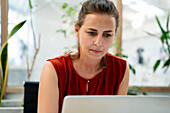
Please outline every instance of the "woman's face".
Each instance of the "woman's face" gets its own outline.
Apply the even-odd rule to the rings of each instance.
[[[87,14],[85,18],[82,26],[80,28],[76,23],[75,26],[75,33],[78,38],[79,38],[80,50],[80,56],[82,56],[82,55],[89,58],[96,59],[101,59],[107,52],[109,48],[112,43],[113,39],[115,35],[116,21],[114,17],[110,15],[104,14]]]

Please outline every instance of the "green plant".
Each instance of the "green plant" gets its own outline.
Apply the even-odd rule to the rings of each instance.
[[[157,60],[154,66],[153,71],[155,72],[162,61],[163,65],[162,68],[166,68],[165,71],[165,73],[168,69],[170,65],[170,44],[169,46],[170,37],[169,22],[170,13],[169,13],[167,18],[166,29],[167,30],[163,29],[163,28],[157,16],[156,15],[156,20],[159,27],[161,31],[160,42],[161,40],[163,50],[166,55],[165,58],[159,59]]]
[[[142,95],[147,95],[147,92],[143,91],[141,91],[141,87],[137,86],[133,86],[133,87],[128,89],[128,91],[127,95],[139,95],[137,94],[142,93]]]
[[[0,80],[2,80],[1,83],[0,98],[0,107],[1,105],[1,99],[2,101],[5,86],[7,77],[8,66],[8,40],[22,27],[26,21],[27,20],[23,21],[16,25],[12,30],[8,36],[7,41],[7,42],[4,43],[1,49],[0,56],[0,60],[1,74],[2,79]]]
[[[71,6],[66,3],[63,3],[61,7],[61,8],[64,13],[64,14],[61,15],[62,23],[65,24],[70,25],[68,26],[73,26],[76,22],[76,18],[75,18],[77,14],[78,6],[78,5]],[[67,29],[68,28],[64,28],[62,29],[58,29],[56,32],[58,33],[59,32],[65,35],[63,36],[66,38],[70,37],[67,35],[72,35],[73,35],[74,31],[73,30],[68,34]]]
[[[61,8],[61,9],[63,13],[61,16],[62,22],[64,27],[64,25],[69,26],[69,28],[68,27],[66,28],[61,28],[55,31],[58,33],[62,33],[64,36],[64,38],[69,38],[75,35],[72,34],[74,34],[74,30],[72,29],[70,31],[67,29],[71,28],[73,27],[76,22],[77,13],[79,6],[79,5],[73,5],[73,6],[66,4],[68,3],[63,3],[60,8]],[[65,46],[64,49],[64,54],[67,54],[71,49],[75,49],[77,47],[74,45],[70,47],[69,46]],[[78,3],[81,5],[83,3]]]

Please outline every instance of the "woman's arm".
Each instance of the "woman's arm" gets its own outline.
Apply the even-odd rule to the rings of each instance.
[[[118,92],[118,95],[127,95],[129,83],[129,66],[127,63],[126,68],[125,74],[121,83],[120,84]]]
[[[38,102],[38,113],[58,113],[59,103],[59,96],[58,79],[57,74],[52,64],[50,63],[52,62],[46,62],[44,66],[42,71],[39,85]]]

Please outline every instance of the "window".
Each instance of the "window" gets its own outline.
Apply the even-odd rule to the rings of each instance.
[[[161,33],[161,32],[154,16],[158,16],[163,27],[165,28],[166,27],[166,23],[170,2],[167,0],[123,0],[123,38],[122,36],[123,41],[122,45],[123,49],[123,53],[129,56],[130,57],[126,60],[136,69],[136,75],[130,74],[130,85],[145,86],[169,86],[170,84],[170,67],[164,74],[164,69],[161,68],[162,64],[159,66],[155,73],[153,71],[153,67],[156,62],[156,60],[165,57],[165,55],[162,49],[161,40],[156,37],[148,35],[146,32],[148,32],[158,36],[159,37]]]

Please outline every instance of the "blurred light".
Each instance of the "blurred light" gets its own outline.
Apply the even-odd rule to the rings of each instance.
[[[137,29],[138,28],[142,27],[143,24],[145,20],[145,16],[142,14],[136,13],[138,14],[134,14],[134,16],[132,18],[131,24],[133,28]]]
[[[148,18],[152,18],[156,16],[154,15],[160,15],[158,16],[163,15],[164,15],[164,14],[163,10],[162,10],[158,8],[153,5],[147,3],[143,0],[124,0],[122,1],[123,5],[126,5],[131,9],[148,17]]]

